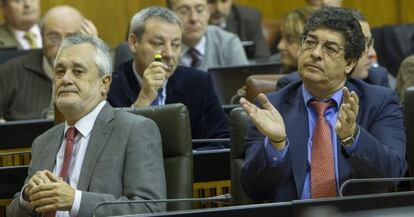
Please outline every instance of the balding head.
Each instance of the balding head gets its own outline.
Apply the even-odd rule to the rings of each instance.
[[[44,55],[48,60],[50,64],[52,64],[56,55],[61,42],[65,37],[79,33],[80,33],[81,29],[82,23],[84,19],[83,15],[77,10],[73,7],[64,5],[65,6],[58,6],[51,9],[45,14],[41,22],[41,26],[43,41],[43,49]]]

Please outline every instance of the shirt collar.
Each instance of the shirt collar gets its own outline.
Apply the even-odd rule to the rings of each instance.
[[[98,115],[106,103],[106,102],[107,101],[103,100],[89,113],[76,122],[75,126],[74,126],[77,130],[83,137],[87,137],[91,132],[93,128],[95,122]],[[68,128],[70,127],[66,121],[65,123],[65,127],[64,131],[65,135]]]
[[[194,48],[195,49],[199,52],[201,56],[204,56],[206,50],[206,46],[207,40],[205,35],[204,35]],[[184,44],[183,43],[182,50],[182,54],[181,56],[185,55],[190,49],[191,48]]]
[[[321,101],[326,101],[331,99],[335,101],[337,109],[339,109],[340,105],[341,105],[343,93],[343,89],[342,88],[338,90],[328,99],[323,100]],[[303,97],[305,105],[308,105],[309,101],[310,101],[313,99],[318,99],[312,96],[310,92],[307,90],[306,89],[302,83],[301,87],[303,95]]]
[[[27,32],[32,32],[36,38],[41,38],[41,36],[40,29],[38,25],[34,25],[27,31],[25,31],[19,30],[14,28],[10,26],[9,26],[10,28],[17,38],[23,38],[26,33]]]

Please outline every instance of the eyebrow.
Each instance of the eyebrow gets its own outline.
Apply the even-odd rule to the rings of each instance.
[[[330,45],[336,45],[341,46],[338,42],[330,40],[327,40],[323,43],[326,43]],[[319,41],[321,41],[316,37],[317,36],[310,33],[308,34],[307,35],[307,36],[311,36],[310,37]]]

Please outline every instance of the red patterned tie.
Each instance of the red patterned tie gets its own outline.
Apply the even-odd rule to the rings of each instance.
[[[65,134],[66,139],[66,143],[64,155],[64,158],[61,170],[59,176],[63,178],[63,180],[68,181],[67,178],[69,168],[71,160],[73,154],[74,140],[75,137],[77,132],[76,128],[72,127],[70,127],[66,132],[66,136]],[[55,217],[56,215],[56,211],[51,211],[44,214],[44,217]]]
[[[193,68],[198,68],[200,66],[201,62],[200,58],[200,54],[196,49],[192,48],[189,51],[188,49],[188,54],[190,55],[192,59],[191,66]]]
[[[334,167],[334,160],[333,156],[334,152],[331,138],[331,131],[328,124],[324,118],[324,114],[327,108],[333,105],[333,102],[326,102],[312,101],[311,104],[315,110],[317,117],[317,122],[313,134],[312,144],[311,165],[311,198],[319,198],[334,197],[337,195],[336,190],[336,183]]]

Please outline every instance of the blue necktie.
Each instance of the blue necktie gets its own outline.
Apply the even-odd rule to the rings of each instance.
[[[158,90],[158,94],[157,96],[151,104],[151,106],[159,105],[163,105],[164,95],[163,97],[162,91],[163,93],[163,88],[161,88]]]

